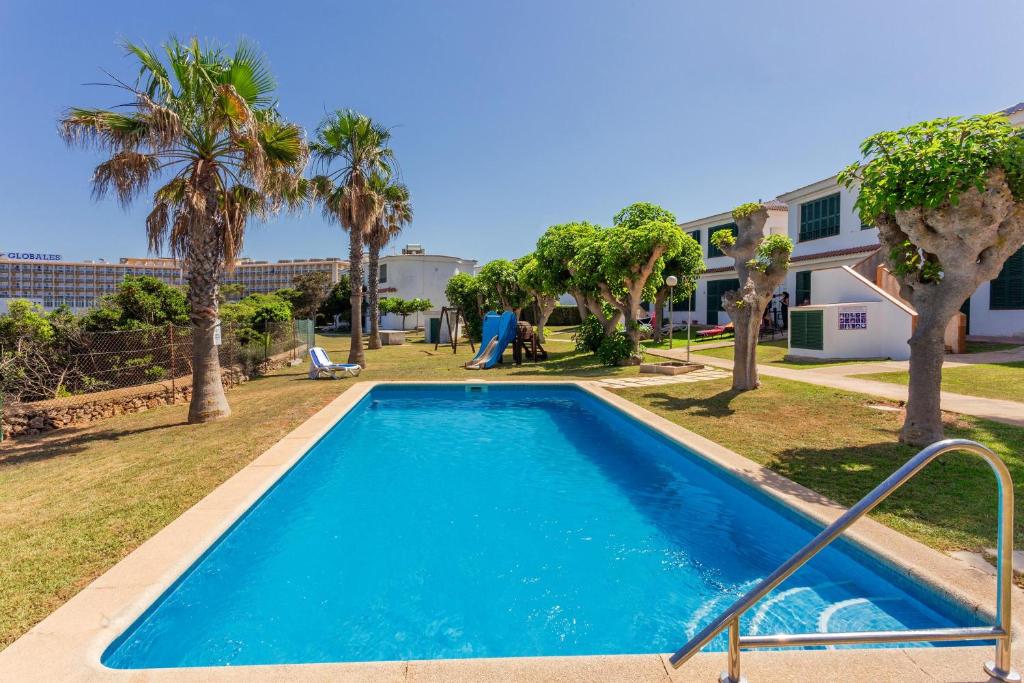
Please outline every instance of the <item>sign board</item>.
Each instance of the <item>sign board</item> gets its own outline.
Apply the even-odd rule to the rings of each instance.
[[[867,330],[867,306],[844,306],[839,308],[838,313],[838,330]]]
[[[218,319],[215,324],[213,339],[213,344],[216,346],[220,346],[222,343],[222,332],[221,321]]]
[[[0,257],[13,260],[23,260],[46,261],[51,262],[63,260],[63,255],[31,252],[5,251],[0,251]]]

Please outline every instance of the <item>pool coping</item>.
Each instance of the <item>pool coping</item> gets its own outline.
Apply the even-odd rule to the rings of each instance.
[[[503,384],[576,386],[816,521],[827,524],[843,513],[845,508],[588,380],[543,381],[444,381],[357,382],[128,555],[0,653],[0,680],[37,681],[220,681],[249,680],[302,681],[618,680],[657,681],[714,680],[724,665],[724,653],[700,653],[679,670],[672,670],[665,654],[373,662],[127,670],[108,669],[99,662],[103,651],[134,621],[341,418],[375,387],[383,384],[432,385]],[[992,657],[992,647],[959,647],[824,651],[744,652],[744,672],[758,681],[789,681],[828,677],[841,680],[986,681],[981,664]],[[857,522],[844,536],[978,614],[992,618],[995,579],[870,519]],[[1024,650],[1021,640],[1024,594],[1014,588],[1013,605],[1015,611],[1013,661],[1019,667]]]

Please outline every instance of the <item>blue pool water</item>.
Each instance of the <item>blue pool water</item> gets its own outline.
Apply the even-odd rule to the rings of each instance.
[[[666,652],[676,648],[730,602],[811,538],[817,526],[576,387],[490,386],[478,391],[450,386],[378,386],[351,411],[104,653],[103,662],[113,668],[138,668],[347,661]],[[968,613],[845,542],[824,552],[749,611],[741,626],[744,633],[762,633],[943,627],[977,624]]]

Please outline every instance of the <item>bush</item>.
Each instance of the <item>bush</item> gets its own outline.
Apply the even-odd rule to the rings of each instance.
[[[631,357],[632,353],[632,342],[628,335],[622,330],[616,330],[613,334],[607,337],[603,338],[596,352],[596,355],[603,365],[612,366],[619,365]]]
[[[641,340],[645,340],[653,338],[653,326],[649,323],[638,323],[637,328],[639,333],[639,337]]]
[[[603,328],[600,322],[596,316],[590,315],[582,321],[573,337],[576,350],[592,353],[596,353],[601,345],[605,337]]]

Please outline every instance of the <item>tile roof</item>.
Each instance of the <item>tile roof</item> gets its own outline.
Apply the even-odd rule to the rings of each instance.
[[[773,210],[788,210],[788,205],[784,202],[776,198],[761,203],[766,209]]]
[[[880,249],[880,244],[873,244],[871,245],[865,245],[803,255],[791,258],[791,263],[807,261],[817,259],[846,256],[872,252]],[[734,270],[734,266],[728,266],[710,269],[707,269],[704,274],[711,274],[724,272],[728,272]]]
[[[1010,115],[1024,110],[1024,102],[1020,102],[1005,109],[1000,112],[1004,114]]]

